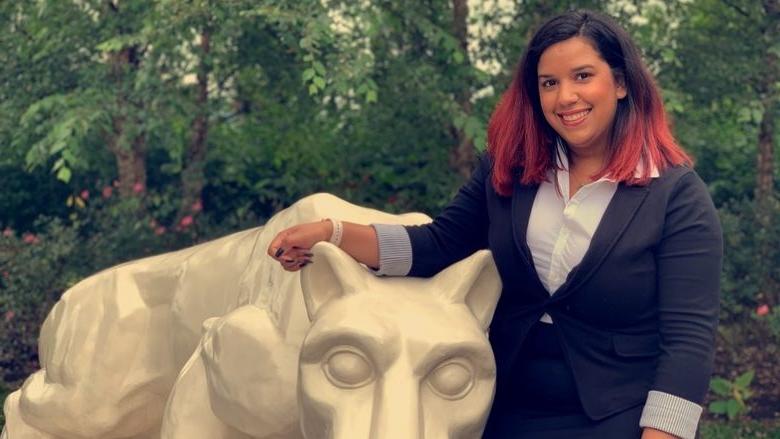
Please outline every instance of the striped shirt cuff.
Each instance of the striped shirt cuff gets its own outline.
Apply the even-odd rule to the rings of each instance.
[[[375,230],[377,235],[379,252],[379,266],[378,270],[370,270],[375,274],[379,276],[404,276],[408,274],[411,269],[412,263],[412,249],[409,236],[404,226],[396,224],[370,224]]]
[[[653,428],[679,437],[683,439],[695,439],[698,422],[702,412],[702,406],[674,395],[658,391],[650,390],[640,420],[640,426]]]

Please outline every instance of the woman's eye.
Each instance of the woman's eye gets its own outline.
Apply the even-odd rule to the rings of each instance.
[[[330,353],[323,365],[324,372],[333,385],[342,388],[356,388],[361,387],[372,381],[374,373],[373,366],[363,354],[353,349],[341,348]]]
[[[544,88],[549,88],[555,85],[555,81],[553,80],[546,80],[541,83],[541,87]]]
[[[453,400],[460,399],[466,396],[473,386],[474,374],[468,364],[462,361],[454,361],[450,360],[440,365],[430,373],[427,379],[428,384],[433,391],[443,398]]]
[[[592,74],[587,72],[580,72],[576,74],[576,79],[581,80],[587,79],[588,78],[592,76]]]

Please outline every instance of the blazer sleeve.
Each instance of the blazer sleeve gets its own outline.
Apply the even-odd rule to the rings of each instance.
[[[705,185],[694,171],[689,171],[678,180],[668,202],[662,238],[656,251],[659,328],[661,340],[661,353],[652,389],[658,394],[662,393],[698,404],[703,403],[713,368],[715,336],[719,313],[720,277],[723,253],[722,232],[717,213]],[[673,410],[669,410],[665,418],[674,418]],[[652,413],[645,413],[649,418]]]
[[[412,263],[408,276],[430,277],[449,265],[470,255],[480,249],[487,248],[488,244],[487,235],[489,222],[486,203],[486,185],[490,184],[491,161],[486,153],[480,157],[479,163],[468,182],[460,188],[456,196],[444,210],[431,223],[418,226],[405,226],[411,243],[412,253]]]

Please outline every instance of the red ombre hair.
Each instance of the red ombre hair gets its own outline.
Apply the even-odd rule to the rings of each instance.
[[[633,185],[644,185],[650,181],[651,166],[645,166],[642,175],[634,176],[638,163],[653,164],[660,173],[669,166],[692,165],[692,159],[676,142],[668,124],[661,97],[652,75],[642,61],[638,50],[627,33],[611,19],[594,11],[580,10],[567,12],[548,21],[536,32],[517,67],[509,88],[502,96],[490,120],[488,128],[488,153],[494,162],[492,183],[497,193],[509,197],[515,182],[537,184],[547,180],[549,171],[555,168],[556,143],[560,138],[543,117],[538,91],[537,66],[542,53],[553,44],[578,36],[586,38],[611,68],[616,80],[624,81],[628,94],[618,102],[608,147],[608,163],[594,178],[607,175],[618,181]]]

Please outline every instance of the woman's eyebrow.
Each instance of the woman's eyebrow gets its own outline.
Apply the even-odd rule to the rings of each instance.
[[[577,71],[586,69],[591,68],[596,68],[592,65],[590,64],[585,64],[571,69],[571,71]]]
[[[574,72],[586,69],[591,69],[595,68],[593,65],[589,64],[585,64],[573,68],[569,71]],[[551,74],[539,74],[536,76],[540,79],[554,78],[555,76]]]

